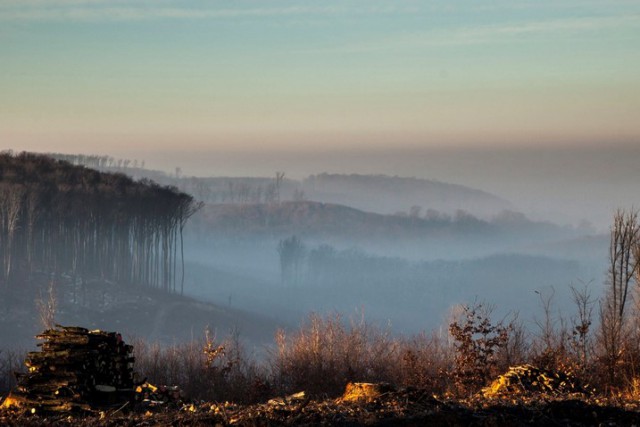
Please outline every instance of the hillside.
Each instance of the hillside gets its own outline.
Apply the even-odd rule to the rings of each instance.
[[[200,234],[209,232],[218,235],[242,235],[272,236],[291,234],[297,234],[308,237],[336,237],[361,239],[386,238],[422,239],[426,237],[443,238],[461,238],[514,239],[535,233],[538,239],[573,234],[573,229],[557,226],[551,223],[530,221],[523,214],[504,212],[486,221],[459,210],[454,216],[436,213],[422,217],[403,214],[389,215],[368,212],[342,205],[309,201],[288,201],[274,204],[219,204],[207,205],[194,217],[189,229]]]
[[[31,275],[39,271],[56,275],[65,274],[84,280],[99,277],[127,285],[176,290],[179,268],[177,246],[182,243],[182,231],[188,219],[199,207],[192,197],[171,187],[164,187],[147,180],[136,181],[122,174],[105,173],[48,157],[25,152],[15,155],[10,152],[1,152],[0,157],[0,257],[3,267],[0,271],[0,284],[9,292],[28,283]]]
[[[102,280],[89,281],[81,288],[64,279],[54,285],[54,294],[57,302],[55,322],[67,325],[81,325],[85,328],[122,331],[129,339],[143,339],[148,343],[158,342],[166,344],[188,341],[202,336],[207,327],[219,337],[226,337],[234,331],[238,332],[243,342],[255,345],[270,341],[278,327],[286,326],[267,316],[247,312],[239,309],[198,301],[192,298],[170,294],[157,290],[142,288],[129,288]],[[34,346],[34,336],[42,330],[38,301],[42,298],[49,299],[45,276],[39,274],[30,288],[15,292],[11,297],[11,305],[0,311],[0,342],[4,350],[11,348],[25,349]]]
[[[161,184],[174,186],[202,201],[213,204],[228,203],[268,203],[278,200],[298,200],[302,199],[348,206],[362,210],[383,214],[391,214],[419,209],[423,215],[429,210],[453,214],[460,209],[482,217],[488,217],[514,208],[509,202],[491,193],[467,186],[426,179],[383,175],[341,174],[320,173],[298,180],[285,177],[276,183],[275,177],[205,177],[183,176],[179,170],[172,174],[144,168],[144,162],[93,155],[74,155],[52,153],[51,157],[103,171],[124,173],[137,179],[148,178]]]
[[[275,329],[275,323],[263,317],[202,303],[177,295],[183,291],[184,265],[180,251],[184,246],[181,232],[187,220],[198,208],[192,197],[172,187],[164,187],[147,180],[136,181],[123,174],[102,172],[37,154],[2,152],[0,158],[0,336],[1,348],[21,346],[31,342],[34,334],[42,326],[37,302],[51,288],[56,302],[55,321],[74,325],[119,330],[126,324],[127,333],[153,340],[170,341],[187,339],[202,333],[206,325],[226,333],[236,326],[255,336],[269,337]]]
[[[303,181],[303,190],[310,200],[346,205],[367,211],[388,214],[419,208],[424,211],[432,210],[454,214],[457,210],[464,210],[476,215],[487,216],[512,208],[509,202],[497,196],[475,188],[432,180],[384,175],[332,174],[323,173],[310,176]]]

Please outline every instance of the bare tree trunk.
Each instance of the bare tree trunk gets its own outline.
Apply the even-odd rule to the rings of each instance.
[[[611,235],[609,257],[609,268],[606,293],[600,309],[601,325],[601,338],[605,354],[604,358],[609,379],[611,385],[615,384],[617,377],[617,366],[625,350],[625,344],[623,337],[627,324],[627,303],[630,296],[630,287],[638,272],[638,266],[637,249],[640,237],[640,226],[638,222],[638,212],[619,210],[614,214],[614,222],[611,229]]]

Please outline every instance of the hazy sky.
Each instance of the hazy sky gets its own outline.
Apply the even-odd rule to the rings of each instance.
[[[305,147],[319,144],[331,146],[363,146],[397,144],[405,146],[544,143],[631,140],[640,136],[640,1],[543,0],[527,1],[395,0],[251,1],[139,0],[0,0],[0,131],[3,139],[18,147],[75,150],[93,143],[103,151],[128,149],[134,135],[138,148],[190,147],[205,148]]]
[[[146,160],[151,167],[180,166],[187,172],[209,175],[263,175],[279,169],[301,174],[328,171],[390,172],[485,186],[507,197],[523,193],[522,182],[510,180],[529,166],[531,177],[541,175],[540,192],[546,189],[547,167],[532,167],[526,150],[539,146],[546,154],[533,157],[549,163],[556,145],[588,151],[585,156],[562,155],[573,166],[565,171],[583,170],[573,180],[589,177],[589,164],[614,144],[628,147],[618,152],[617,159],[628,159],[628,148],[640,143],[640,0],[491,0],[328,0],[285,1],[263,0],[0,0],[0,144],[4,149],[98,153]],[[613,161],[604,170],[621,177],[640,177],[633,161],[620,170]],[[563,173],[564,164],[556,163],[555,170]]]

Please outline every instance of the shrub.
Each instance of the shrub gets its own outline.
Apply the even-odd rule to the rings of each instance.
[[[213,401],[235,401],[239,403],[253,403],[263,399],[270,394],[269,384],[262,370],[246,356],[237,336],[233,336],[219,343],[206,331],[204,337],[185,343],[163,347],[156,343],[149,344],[139,339],[133,342],[136,358],[135,366],[140,382],[144,379],[156,385],[179,385],[185,395],[195,399]]]
[[[509,340],[509,333],[513,328],[512,323],[505,325],[501,321],[495,324],[491,322],[492,307],[486,306],[481,303],[475,302],[474,304],[462,306],[461,316],[450,324],[449,330],[455,342],[455,367],[453,373],[453,377],[456,389],[460,393],[475,392],[487,383],[497,372],[498,351],[505,348]]]
[[[350,322],[347,326],[339,314],[334,314],[326,317],[311,315],[308,322],[295,333],[289,336],[281,329],[276,336],[276,350],[271,358],[272,376],[279,390],[284,393],[304,390],[313,395],[325,394],[334,395],[340,394],[348,381],[389,381],[393,378],[394,363],[397,359],[398,343],[390,338],[389,332],[380,330],[368,324],[363,320]]]

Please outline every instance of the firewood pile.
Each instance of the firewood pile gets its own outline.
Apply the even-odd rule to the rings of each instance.
[[[570,373],[564,372],[555,372],[542,369],[527,364],[511,367],[504,375],[500,375],[490,386],[482,390],[483,397],[498,397],[502,395],[536,393],[543,393],[553,395],[575,393],[585,393],[585,390]]]
[[[28,408],[35,413],[43,413],[77,411],[90,411],[101,408],[122,405],[132,400],[134,391],[133,364],[133,347],[124,343],[119,333],[96,330],[92,331],[78,327],[58,327],[47,330],[35,338],[45,341],[38,344],[42,351],[28,353],[25,363],[29,373],[18,376],[18,389],[10,397],[13,405],[24,408]]]

